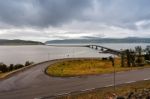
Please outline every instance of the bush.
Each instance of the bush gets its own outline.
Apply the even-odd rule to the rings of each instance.
[[[146,54],[145,56],[144,54],[144,59],[146,60],[150,60],[150,55]]]
[[[10,64],[9,69],[9,71],[12,71],[14,68],[14,64]]]
[[[3,63],[0,63],[0,72],[4,73],[5,72],[11,71],[17,69],[19,69],[25,66],[28,66],[34,63],[35,62],[31,62],[27,61],[26,60],[25,65],[21,64],[15,64],[17,65],[11,64],[10,63],[9,67]]]
[[[27,61],[25,62],[25,66],[28,66],[34,63],[35,62],[31,62]]]
[[[104,57],[103,56],[102,60],[108,60],[108,58]]]
[[[18,69],[24,67],[24,65],[20,64],[16,64],[14,67],[14,69]]]
[[[5,63],[0,63],[0,71],[4,73],[8,71],[7,65],[3,64]]]

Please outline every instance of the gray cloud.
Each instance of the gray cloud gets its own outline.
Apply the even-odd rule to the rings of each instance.
[[[0,3],[0,21],[6,24],[16,26],[36,26],[40,27],[55,26],[60,25],[67,22],[73,18],[77,18],[81,15],[83,10],[90,5],[90,1],[92,0],[1,0]]]
[[[149,7],[150,1],[148,0],[95,0],[94,6],[92,10],[89,10],[92,12],[87,12],[87,14],[89,14],[84,16],[88,16],[87,20],[104,23],[110,25],[112,25],[125,28],[133,29],[137,29],[135,25],[135,22],[143,20],[150,20],[150,10],[149,12],[150,7],[150,5]]]
[[[149,7],[150,1],[148,0],[1,0],[0,3],[0,22],[4,24],[1,24],[1,27],[5,24],[4,26],[22,26],[26,27],[29,26],[38,27],[59,26],[66,24],[71,21],[74,20],[83,21],[81,22],[88,21],[102,23],[109,25],[114,25],[120,27],[132,29],[137,29],[134,23],[138,21],[145,20],[150,20],[150,5]]]
[[[69,37],[73,38],[74,37],[88,37],[92,36],[105,37],[116,37],[137,36],[137,32],[141,36],[147,35],[150,30],[150,0],[0,0],[0,38],[10,38],[14,37],[28,39],[30,36],[30,39],[35,37],[37,40],[39,36],[45,40],[51,38],[61,38],[61,39]],[[13,31],[10,29],[21,29],[18,31]],[[34,29],[31,31],[29,30]]]

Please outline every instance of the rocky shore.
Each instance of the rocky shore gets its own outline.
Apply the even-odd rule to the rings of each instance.
[[[133,91],[131,91],[123,95],[118,95],[114,93],[110,94],[107,98],[106,96],[106,99],[150,99],[150,88],[146,88],[144,89],[136,89]]]

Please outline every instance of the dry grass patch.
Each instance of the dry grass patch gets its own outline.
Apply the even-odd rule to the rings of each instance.
[[[4,78],[6,74],[7,76],[8,72],[6,73],[4,73],[0,72],[0,79]]]
[[[97,74],[112,73],[114,71],[114,67],[112,66],[112,62],[110,60],[94,59],[76,59],[74,60],[65,60],[61,62],[56,63],[52,65],[47,68],[46,73],[52,76],[66,77],[71,76],[76,76]],[[117,72],[120,71],[125,71],[130,70],[132,69],[129,67],[122,68],[120,65],[120,61],[122,61],[118,58],[116,58],[115,61],[115,67]],[[137,69],[141,67],[136,67],[132,68],[133,69]]]

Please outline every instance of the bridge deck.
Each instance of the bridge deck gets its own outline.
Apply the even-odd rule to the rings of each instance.
[[[87,47],[91,48],[91,47],[95,49],[98,50],[98,48],[105,49],[108,51],[113,52],[115,54],[120,54],[122,52],[119,50],[117,50],[110,48],[99,45],[87,45]],[[95,47],[96,48],[94,48],[94,47]]]

